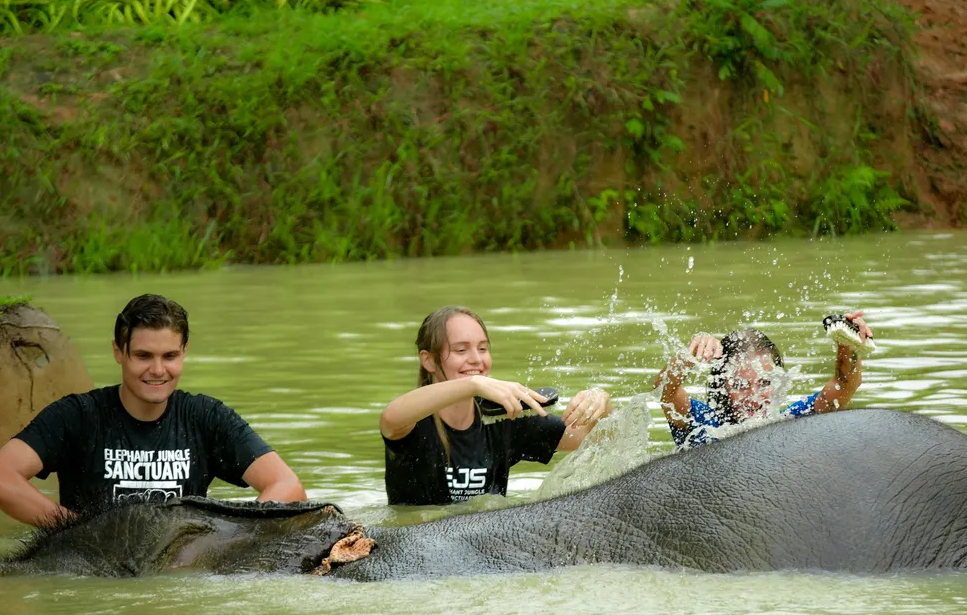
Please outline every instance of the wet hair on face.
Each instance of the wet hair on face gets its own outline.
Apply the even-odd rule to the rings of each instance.
[[[443,350],[448,344],[447,324],[450,318],[455,315],[462,314],[472,317],[481,327],[489,344],[489,334],[483,321],[478,315],[468,308],[461,306],[446,306],[431,313],[424,320],[418,332],[416,343],[419,352],[427,351],[430,355],[443,380],[447,378],[443,372],[441,356]],[[433,420],[442,445],[445,458],[449,466],[451,462],[451,456],[450,445],[441,419],[438,413],[433,413]],[[418,381],[418,387],[433,384],[433,374],[424,367],[421,359]],[[474,401],[475,410],[479,413],[479,409]]]
[[[188,316],[186,310],[176,302],[155,294],[144,294],[131,300],[117,317],[114,332],[114,342],[123,353],[129,353],[131,339],[135,329],[140,328],[155,330],[170,329],[182,336],[182,349],[187,345],[189,338]]]
[[[710,406],[719,417],[731,423],[736,423],[740,419],[735,412],[726,385],[727,379],[741,361],[748,357],[764,354],[768,356],[776,367],[784,367],[782,356],[777,346],[763,333],[755,329],[732,330],[722,339],[723,355],[713,365],[707,384],[707,397]]]
[[[441,356],[443,350],[448,344],[447,324],[450,318],[459,314],[470,316],[480,325],[489,344],[489,334],[483,320],[474,312],[468,308],[461,306],[446,306],[431,313],[424,320],[418,332],[416,343],[419,352],[426,351],[430,354],[438,370],[441,370],[442,361]],[[421,362],[417,386],[421,387],[433,383],[433,374],[424,367]],[[445,379],[446,375],[441,372],[441,377]]]

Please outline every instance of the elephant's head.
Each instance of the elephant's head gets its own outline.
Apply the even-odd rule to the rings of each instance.
[[[0,574],[40,574],[54,572],[117,577],[139,576],[179,568],[198,568],[218,573],[271,572],[326,574],[335,565],[367,556],[374,545],[372,539],[366,538],[360,525],[345,518],[335,505],[303,502],[287,504],[252,502],[225,502],[203,498],[182,498],[159,504],[133,504],[82,517],[54,527],[42,529],[20,551],[0,563]]]

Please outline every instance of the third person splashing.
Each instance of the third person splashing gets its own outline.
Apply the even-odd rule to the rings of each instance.
[[[696,446],[716,440],[709,430],[728,424],[738,424],[754,416],[762,416],[771,404],[775,393],[775,369],[784,367],[782,355],[778,348],[766,335],[755,329],[733,330],[721,340],[707,334],[695,334],[685,352],[672,359],[656,378],[654,386],[660,390],[661,404],[676,445]],[[835,374],[822,389],[781,409],[780,413],[796,417],[817,413],[846,409],[862,380],[862,367],[860,357],[852,347],[840,343],[837,347]],[[712,367],[707,384],[707,403],[690,397],[682,384],[689,370],[699,362],[710,362]],[[862,318],[862,311],[843,316],[857,327],[860,343],[874,334]]]

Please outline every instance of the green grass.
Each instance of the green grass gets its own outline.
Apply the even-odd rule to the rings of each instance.
[[[908,80],[910,16],[880,0],[713,0],[663,4],[629,0],[415,1],[400,2],[294,5],[256,2],[205,4],[197,19],[178,19],[177,3],[147,20],[133,7],[127,27],[105,27],[105,2],[80,3],[78,14],[45,21],[16,2],[19,30],[51,33],[10,38],[0,58],[0,141],[11,144],[0,156],[0,275],[193,268],[230,262],[285,263],[353,260],[596,244],[602,241],[690,241],[781,234],[851,233],[892,228],[892,212],[912,205],[901,166],[893,163],[878,136],[895,130],[910,101],[884,99],[868,72]],[[719,127],[708,144],[693,134],[695,125]],[[832,99],[814,101],[813,90],[828,83]],[[727,93],[717,106],[705,103],[718,89]],[[808,150],[814,164],[803,165],[795,150]],[[50,2],[50,11],[69,4]]]
[[[226,16],[251,16],[266,9],[287,10],[324,14],[355,7],[359,2],[352,0],[97,0],[0,0],[0,34],[9,36],[33,32],[51,32],[110,26],[138,26],[147,25],[171,27],[212,22]]]
[[[28,304],[32,299],[32,297],[28,295],[22,296],[0,296],[0,316],[4,312],[12,307]]]

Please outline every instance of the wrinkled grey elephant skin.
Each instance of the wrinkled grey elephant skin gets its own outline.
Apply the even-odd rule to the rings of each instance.
[[[533,504],[451,517],[415,526],[370,528],[365,531],[378,545],[369,557],[333,568],[330,576],[361,581],[534,571],[579,564],[612,563],[695,569],[713,572],[791,570],[821,570],[863,573],[967,567],[967,437],[954,429],[921,415],[883,410],[856,410],[778,422],[700,448],[659,458],[613,480],[581,492]],[[44,565],[30,568],[33,572],[71,571],[77,558],[98,558],[90,553],[99,548],[105,574],[118,566],[119,539],[104,535],[97,523],[92,523],[87,544],[52,536],[46,540]],[[306,565],[293,563],[311,550],[298,546],[313,529],[304,527],[286,538],[283,531],[272,543],[289,545],[273,557],[273,546],[247,542],[233,560],[235,569],[273,569],[246,563],[246,548],[253,558],[277,558],[276,571],[304,571]],[[171,525],[164,516],[174,508],[157,508],[157,519],[145,519],[145,524]],[[154,529],[152,553],[163,549],[164,533]],[[133,554],[132,571],[151,571],[138,562],[142,552]],[[265,521],[237,530],[256,533]],[[330,538],[349,528],[341,527]]]
[[[303,573],[313,571],[329,553],[336,542],[362,528],[343,516],[336,506],[322,503],[237,502],[188,497],[161,503],[133,504],[107,511],[64,527],[41,530],[17,553],[0,562],[0,575],[65,573],[79,575],[118,577],[144,576],[181,568],[200,569],[224,574],[254,572]]]
[[[363,580],[540,570],[553,567],[604,562],[696,569],[708,572],[814,570],[872,573],[907,570],[967,568],[967,436],[923,415],[883,410],[854,410],[783,421],[650,462],[619,478],[575,494],[520,507],[453,517],[406,528],[370,528],[366,534],[376,539],[377,548],[372,557],[335,569],[334,576]]]

